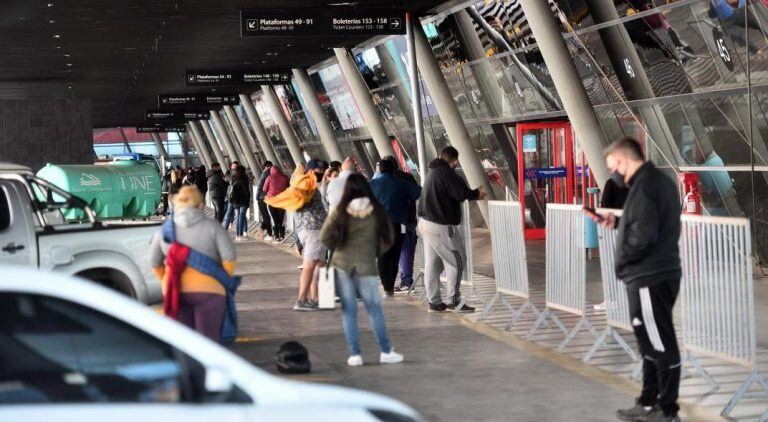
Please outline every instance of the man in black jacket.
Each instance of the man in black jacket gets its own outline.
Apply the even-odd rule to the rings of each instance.
[[[263,170],[258,181],[257,188],[257,203],[259,212],[260,226],[265,241],[271,241],[273,238],[273,228],[271,219],[267,204],[264,201],[266,194],[263,190],[266,180],[269,175],[273,164],[271,161],[268,160],[263,163]]]
[[[423,240],[424,246],[425,281],[428,295],[430,312],[440,312],[450,309],[460,312],[473,312],[475,308],[465,305],[460,309],[456,309],[460,302],[460,283],[464,265],[466,261],[465,252],[458,226],[461,222],[461,201],[485,199],[485,192],[480,188],[472,190],[462,178],[455,172],[459,154],[455,148],[448,146],[441,151],[440,156],[429,164],[429,170],[425,178],[422,192],[419,203],[419,216],[418,231]],[[443,268],[447,277],[449,304],[443,303],[440,290],[440,273]]]
[[[681,361],[673,321],[673,308],[679,291],[682,274],[678,247],[681,209],[676,183],[650,162],[644,161],[642,150],[638,142],[630,137],[612,143],[605,152],[607,164],[612,173],[611,177],[620,186],[630,186],[622,217],[618,219],[610,213],[601,223],[610,228],[618,227],[615,266],[616,276],[626,284],[631,320],[643,360],[643,389],[634,407],[617,411],[617,415],[621,420],[665,422],[679,420],[677,403],[680,377]]]
[[[214,208],[215,218],[218,222],[222,222],[226,211],[225,198],[227,192],[228,184],[225,179],[223,172],[219,163],[214,162],[211,169],[207,174],[208,191]]]

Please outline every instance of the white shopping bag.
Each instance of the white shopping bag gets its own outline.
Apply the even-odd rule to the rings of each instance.
[[[335,299],[336,295],[335,288],[335,269],[329,266],[320,267],[318,285],[318,300],[320,309],[335,309],[336,303]]]

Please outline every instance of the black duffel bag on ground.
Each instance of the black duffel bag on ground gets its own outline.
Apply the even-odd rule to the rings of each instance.
[[[311,362],[310,362],[307,349],[300,343],[295,341],[290,341],[282,344],[279,349],[275,358],[275,360],[278,372],[285,374],[305,374],[310,373],[311,369]]]

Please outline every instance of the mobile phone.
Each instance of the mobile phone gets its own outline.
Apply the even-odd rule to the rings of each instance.
[[[586,213],[593,217],[597,218],[598,222],[602,222],[606,219],[605,218],[599,214],[598,214],[594,208],[586,207],[586,206],[582,208]]]

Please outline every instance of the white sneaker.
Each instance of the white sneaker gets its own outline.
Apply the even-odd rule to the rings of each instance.
[[[304,265],[302,264],[298,265],[297,268],[298,270],[302,270],[304,269]]]
[[[594,305],[594,309],[598,311],[602,311],[607,309],[607,305],[605,301],[603,303],[597,304]]]
[[[239,236],[236,236],[235,239],[236,242],[238,242],[242,240],[243,239]]]
[[[404,356],[394,351],[393,347],[389,353],[381,353],[380,358],[380,363],[385,364],[391,364],[403,362]]]
[[[272,236],[268,235],[266,235],[263,240],[266,242],[272,241],[273,240]]]
[[[353,355],[349,357],[347,361],[348,365],[352,367],[356,367],[363,366],[363,360],[361,355]]]

